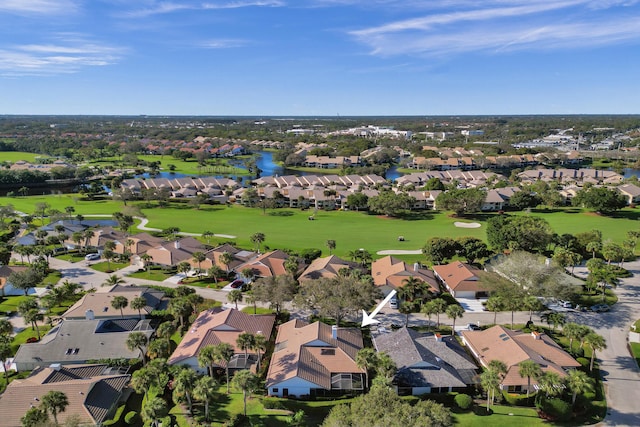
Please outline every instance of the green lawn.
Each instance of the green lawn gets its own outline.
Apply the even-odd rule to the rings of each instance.
[[[148,271],[144,271],[144,270],[132,273],[127,276],[128,277],[143,279],[157,281],[161,282],[177,273],[174,271],[170,271],[159,269],[151,269]]]
[[[467,427],[485,427],[489,426],[494,427],[505,426],[509,427],[516,426],[520,427],[527,426],[539,426],[548,424],[538,417],[537,413],[534,408],[529,408],[510,406],[493,405],[492,408],[493,413],[490,415],[480,416],[476,415],[472,412],[464,413],[454,413],[453,416],[456,425]]]
[[[33,214],[36,203],[48,203],[52,209],[56,209],[64,213],[66,207],[71,206],[75,209],[74,215],[80,214],[84,215],[99,214],[104,214],[109,215],[122,210],[123,203],[110,200],[81,200],[83,196],[76,193],[69,193],[71,194],[32,196],[24,197],[0,197],[0,205],[13,205],[16,210],[28,213]],[[34,223],[39,226],[39,220],[35,219]]]
[[[174,172],[178,173],[194,175],[203,174],[221,174],[244,175],[249,173],[244,169],[235,167],[228,165],[228,159],[210,159],[207,166],[201,167],[195,159],[184,161],[171,156],[151,155],[137,155],[138,159],[143,161],[152,162],[156,161],[160,162],[160,167],[163,172],[170,172],[169,164],[175,166]],[[119,161],[120,158],[104,158],[92,163],[107,164],[111,165],[115,161]]]
[[[127,262],[122,263],[116,262],[108,262],[104,261],[106,262],[101,262],[91,265],[92,269],[103,272],[114,272],[118,270],[126,267],[131,264]]]
[[[21,295],[19,296],[9,296],[0,298],[0,312],[4,313],[13,312],[17,312],[17,308],[20,303],[25,300],[30,299],[37,298],[33,296],[27,296]]]
[[[7,151],[3,151],[1,156],[3,161],[8,161],[14,163],[17,161],[23,160],[29,162],[34,163],[37,157],[48,158],[48,156],[40,154],[24,152]]]
[[[85,260],[85,254],[81,254],[77,252],[73,252],[75,253],[68,253],[56,256],[55,258],[75,263],[81,261]]]

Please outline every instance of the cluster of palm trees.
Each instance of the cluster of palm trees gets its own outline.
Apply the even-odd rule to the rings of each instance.
[[[436,329],[440,329],[440,314],[446,314],[452,321],[452,327],[451,334],[455,335],[455,324],[457,319],[463,317],[464,313],[464,309],[458,304],[449,304],[444,298],[435,298],[425,302],[421,307],[421,312],[427,316],[430,323],[432,315],[436,315]]]
[[[363,348],[357,352],[355,361],[358,367],[365,370],[365,388],[369,388],[370,384],[369,375],[371,371],[375,372],[374,382],[389,386],[393,378],[397,371],[397,366],[390,356],[385,353],[379,353],[371,348]]]

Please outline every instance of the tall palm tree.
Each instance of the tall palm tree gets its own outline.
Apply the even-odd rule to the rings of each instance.
[[[91,240],[95,235],[95,231],[90,229],[88,229],[83,232],[84,243],[83,248],[85,253],[87,249]]]
[[[197,357],[199,366],[202,367],[206,367],[211,378],[215,377],[214,376],[214,367],[216,359],[216,347],[213,345],[207,345],[200,349]]]
[[[117,310],[120,310],[121,314],[121,318],[124,318],[123,309],[127,307],[129,303],[127,298],[123,296],[119,295],[114,297],[111,302],[112,307]]]
[[[4,363],[5,360],[13,355],[13,352],[10,345],[10,339],[7,340],[8,336],[0,336],[0,363]],[[9,384],[8,369],[3,369],[5,378],[5,384]]]
[[[245,368],[248,364],[248,350],[253,348],[255,341],[255,336],[250,333],[244,332],[240,334],[237,339],[236,342],[239,348],[244,351],[245,359]]]
[[[170,355],[171,351],[170,344],[166,341],[162,339],[158,339],[150,341],[148,348],[148,353],[150,358],[153,359],[162,358],[166,358]]]
[[[447,316],[452,319],[452,335],[455,335],[455,327],[456,319],[458,318],[462,318],[464,314],[464,310],[460,305],[456,304],[452,304],[447,307],[446,312]]]
[[[593,242],[589,242],[586,246],[587,251],[592,253],[592,259],[595,259],[596,255],[596,252],[600,251],[602,249],[602,245],[601,242],[595,241],[591,241]]]
[[[330,255],[331,255],[333,250],[335,250],[336,246],[336,241],[334,240],[327,240],[326,242],[326,246],[328,247]]]
[[[436,313],[436,309],[435,307],[434,300],[432,300],[427,302],[421,306],[421,313],[427,315],[429,322],[429,326],[431,326],[431,316]]]
[[[227,298],[230,303],[234,303],[235,304],[235,308],[237,311],[238,307],[238,302],[241,302],[243,298],[242,292],[238,289],[234,289],[227,294]]]
[[[146,362],[146,347],[148,344],[148,338],[144,333],[140,332],[131,332],[127,338],[126,343],[127,348],[131,351],[138,349],[141,354],[143,362],[143,366]]]
[[[235,387],[239,389],[243,392],[243,400],[244,410],[243,412],[246,418],[246,407],[247,395],[252,393],[256,389],[258,388],[258,378],[252,373],[248,370],[245,369],[240,371],[235,374],[232,381]]]
[[[145,270],[148,272],[149,272],[149,265],[153,258],[152,256],[146,253],[145,253],[140,256],[140,259],[143,261]]]
[[[41,403],[46,412],[51,414],[53,416],[55,425],[59,425],[57,418],[57,416],[60,412],[64,412],[69,404],[69,401],[67,395],[61,391],[51,390],[41,397]]]
[[[562,382],[562,378],[557,373],[549,371],[545,371],[538,379],[539,389],[544,392],[547,398],[558,395],[562,392],[563,387]]]
[[[206,240],[208,245],[210,244],[210,240],[214,235],[215,234],[211,231],[207,230],[202,233],[202,235]]]
[[[112,274],[103,282],[101,286],[109,286],[109,287],[125,283],[125,280],[115,274]]]
[[[486,305],[486,309],[493,312],[494,314],[494,320],[493,324],[497,324],[497,312],[502,310],[503,306],[501,297],[497,296],[492,296],[487,299]]]
[[[194,260],[198,265],[198,274],[200,274],[201,270],[201,264],[206,258],[205,254],[203,252],[197,251],[192,254],[193,261]]]
[[[218,277],[222,275],[223,271],[218,265],[214,264],[207,270],[207,275],[211,278],[213,278],[216,284],[218,281]]]
[[[228,274],[230,270],[229,269],[230,264],[233,262],[234,258],[232,254],[226,251],[224,251],[219,257],[219,261],[223,264],[225,265],[226,270],[227,274]]]
[[[592,353],[590,363],[590,370],[592,372],[594,363],[596,356],[596,351],[602,350],[607,348],[605,339],[600,335],[596,334],[595,332],[591,332],[585,337],[584,342],[592,349]]]
[[[224,364],[226,373],[227,389],[227,395],[230,391],[229,389],[230,385],[229,364],[231,360],[235,354],[234,348],[230,344],[226,343],[221,343],[216,345],[215,344],[216,350],[216,361],[220,362],[220,364]]]
[[[44,315],[37,308],[33,308],[22,314],[26,323],[31,323],[32,329],[37,332],[38,340],[40,340],[41,336],[37,322],[44,320]]]
[[[569,322],[564,325],[563,329],[563,333],[569,340],[569,348],[570,352],[573,352],[573,342],[578,336],[580,329],[580,325],[577,325],[579,324],[573,322]]]
[[[374,369],[378,362],[378,354],[374,349],[370,348],[363,348],[357,352],[356,357],[356,363],[358,367],[365,370],[365,389],[369,387],[369,370]]]
[[[193,389],[193,394],[195,398],[203,402],[205,407],[205,420],[209,421],[209,409],[210,405],[214,400],[216,396],[218,384],[216,380],[209,376],[203,376],[197,380],[194,388]]]
[[[150,387],[154,382],[153,374],[148,368],[142,368],[137,370],[132,374],[131,381],[131,386],[137,394],[147,395],[146,394]]]
[[[195,387],[198,377],[195,371],[188,367],[186,367],[180,370],[174,378],[173,384],[175,392],[180,395],[184,395],[187,401],[188,409],[189,414],[192,414],[192,408],[193,404],[192,397],[193,390]]]
[[[37,407],[31,407],[20,420],[23,427],[36,427],[46,425],[49,421],[46,411]]]
[[[594,384],[594,380],[588,376],[585,372],[574,369],[568,372],[566,379],[566,383],[572,393],[572,407],[576,406],[575,405],[576,399],[578,394],[582,394],[586,392],[593,392],[595,389]]]
[[[266,337],[261,333],[254,334],[254,341],[252,349],[256,351],[257,355],[257,369],[256,373],[260,371],[261,363],[261,357],[264,351],[266,351],[268,341]]]
[[[144,405],[142,409],[142,415],[144,419],[151,421],[151,425],[154,427],[158,427],[158,420],[164,417],[168,414],[168,409],[166,401],[160,397],[155,397]]]
[[[486,391],[487,395],[487,411],[491,410],[490,409],[490,405],[493,401],[495,393],[499,389],[501,381],[499,374],[495,370],[488,369],[480,374],[480,380],[482,388]]]
[[[168,344],[170,344],[171,338],[171,336],[175,333],[176,329],[175,325],[172,321],[168,321],[161,323],[158,327],[155,334],[159,337],[166,339]]]
[[[250,236],[250,240],[255,246],[256,252],[260,253],[260,246],[265,240],[265,234],[260,232],[257,232]]]
[[[147,302],[145,298],[141,296],[135,298],[131,300],[130,306],[132,309],[137,310],[139,314],[139,318],[142,319],[141,310],[143,309],[147,306]]]
[[[531,378],[537,379],[542,373],[540,365],[531,360],[530,358],[519,363],[519,374],[522,378],[526,377],[528,381],[527,384],[527,398],[529,397],[531,385]]]
[[[448,304],[447,303],[444,299],[440,298],[435,298],[437,299],[432,300],[433,305],[437,319],[437,326],[435,327],[439,328],[440,323],[440,319],[439,318],[440,314],[445,313]]]

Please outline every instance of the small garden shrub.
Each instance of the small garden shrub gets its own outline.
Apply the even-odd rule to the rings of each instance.
[[[586,358],[582,357],[577,357],[576,360],[582,367],[588,369],[590,365],[590,360]]]
[[[536,404],[540,412],[541,418],[554,421],[565,421],[571,418],[572,414],[572,410],[571,405],[567,402],[558,398],[554,398],[550,399],[542,398]]]
[[[285,409],[284,405],[281,399],[273,397],[266,397],[261,399],[262,406],[266,409]]]
[[[503,397],[505,401],[510,405],[515,406],[532,406],[535,398],[535,394],[530,394],[530,398],[527,398],[526,394],[513,394],[503,391]]]
[[[139,417],[137,412],[135,411],[129,411],[125,416],[124,420],[127,425],[134,425],[138,423]]]
[[[465,410],[469,409],[472,405],[473,401],[472,397],[466,394],[462,393],[455,396],[454,400],[457,406],[461,409]]]

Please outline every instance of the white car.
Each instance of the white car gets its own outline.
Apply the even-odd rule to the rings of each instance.
[[[389,307],[392,309],[398,309],[398,302],[397,298],[393,297],[395,298],[390,299],[389,303]]]
[[[90,253],[92,254],[88,254],[85,256],[85,260],[88,261],[96,260],[100,259],[100,254],[96,253]]]

